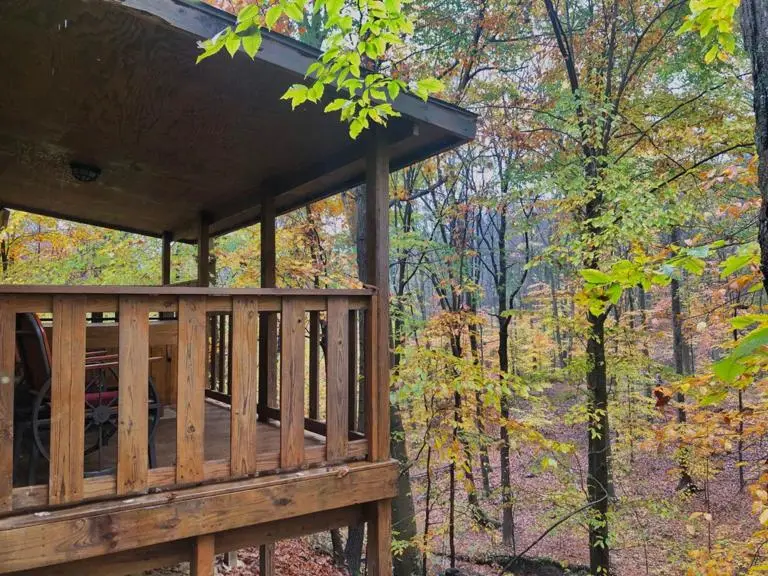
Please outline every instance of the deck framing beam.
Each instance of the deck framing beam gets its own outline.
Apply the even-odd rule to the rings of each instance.
[[[341,475],[336,467],[307,471],[287,476],[259,478],[189,489],[170,493],[149,495],[126,500],[86,505],[52,512],[44,517],[31,514],[0,519],[0,574],[86,559],[203,535],[248,527],[254,525],[363,504],[382,498],[391,498],[396,493],[397,463],[389,462],[349,464],[348,473]]]
[[[259,545],[273,547],[274,543],[280,540],[295,538],[331,529],[359,524],[364,518],[364,508],[361,504],[354,506],[305,515],[286,520],[274,521],[229,531],[219,532],[214,535],[214,552],[218,554]],[[57,565],[54,572],[56,576],[81,576],[85,574],[97,574],[101,576],[124,576],[128,574],[139,574],[149,570],[171,566],[191,560],[195,539],[185,539],[128,551]],[[13,573],[13,576],[51,576],[51,567],[45,567]]]

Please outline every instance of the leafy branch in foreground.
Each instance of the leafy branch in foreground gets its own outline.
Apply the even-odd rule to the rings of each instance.
[[[700,37],[708,42],[710,46],[705,56],[705,62],[710,63],[717,59],[724,60],[735,51],[736,43],[734,28],[736,12],[741,0],[689,0],[690,13],[677,33],[698,32]]]
[[[262,44],[262,29],[274,30],[279,21],[286,19],[302,26],[308,14],[321,15],[324,41],[319,58],[307,68],[305,82],[293,84],[283,95],[281,99],[290,100],[292,109],[305,102],[321,103],[327,86],[335,88],[340,96],[326,104],[325,112],[339,111],[341,120],[349,124],[350,137],[355,138],[373,122],[385,126],[389,118],[400,115],[391,105],[401,92],[408,91],[425,100],[443,89],[442,83],[433,77],[410,82],[379,72],[391,51],[403,46],[405,36],[413,33],[413,22],[403,11],[401,0],[297,0],[281,0],[271,5],[265,1],[247,6],[238,14],[236,26],[226,28],[213,37],[199,43],[201,51],[197,63],[224,50],[233,57],[241,48],[254,60]]]

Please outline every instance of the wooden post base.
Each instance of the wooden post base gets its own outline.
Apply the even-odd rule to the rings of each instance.
[[[213,534],[209,534],[196,537],[193,549],[190,570],[191,576],[214,576],[215,570],[214,564],[215,558],[215,538]]]
[[[367,559],[368,576],[392,576],[391,533],[392,529],[391,500],[381,500],[368,504],[366,513],[368,525]]]

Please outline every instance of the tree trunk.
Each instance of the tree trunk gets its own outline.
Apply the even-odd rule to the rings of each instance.
[[[390,454],[400,463],[400,473],[398,477],[398,493],[392,501],[392,518],[393,528],[399,540],[412,543],[393,559],[394,576],[416,576],[420,571],[420,557],[418,547],[413,545],[417,537],[416,515],[409,472],[410,466],[407,450],[406,437],[399,408],[393,401],[390,405]],[[393,313],[394,322],[392,326],[390,347],[392,351],[390,364],[393,369],[399,366],[401,359],[397,349],[406,342],[404,299],[407,282],[406,271],[407,254],[397,257],[396,276],[396,289],[394,294]],[[403,219],[403,232],[410,232],[411,226],[412,204],[406,203]]]
[[[682,378],[687,374],[686,349],[686,344],[683,333],[682,320],[682,306],[680,294],[680,283],[678,279],[673,277],[670,283],[671,306],[673,339],[673,353],[676,373]],[[676,490],[690,490],[695,487],[689,471],[689,452],[684,446],[680,451],[679,463],[680,469],[680,476]],[[677,422],[683,425],[686,421],[686,414],[684,405],[685,395],[679,391],[676,398],[679,404],[677,411]],[[679,228],[675,227],[672,232],[672,243],[679,246],[680,240]]]
[[[430,520],[432,501],[432,480],[431,471],[432,449],[431,445],[428,445],[426,463],[426,480],[425,509],[423,535],[422,560],[422,576],[428,576],[428,561],[427,552],[429,543],[430,529]]]
[[[490,463],[488,451],[487,440],[483,416],[483,397],[481,391],[478,390],[475,395],[475,423],[479,439],[479,457],[482,477],[483,491],[485,498],[490,497],[491,490],[490,481]],[[473,323],[469,327],[469,334],[471,353],[474,365],[481,370],[483,369],[481,365],[481,343],[478,338],[479,330],[479,326]],[[476,299],[473,295],[471,298],[471,309],[473,313],[477,313],[477,304]],[[472,466],[471,460],[467,465]]]
[[[332,556],[335,565],[343,567],[345,562],[345,556],[343,542],[340,529],[331,529],[330,534],[332,545]]]
[[[502,540],[503,544],[512,548],[512,553],[516,555],[516,550],[514,516],[512,508],[512,499],[510,465],[509,459],[510,449],[509,431],[506,422],[510,416],[510,399],[508,394],[502,393],[500,401],[500,410],[502,422],[500,428],[500,437],[501,441],[500,452],[500,465],[502,496]],[[500,318],[499,335],[499,355],[500,371],[502,378],[509,373],[508,341],[509,337],[509,318]]]
[[[560,323],[560,317],[557,290],[557,273],[555,267],[549,268],[549,282],[553,320],[553,328],[556,346],[556,361],[555,368],[562,368],[565,366],[566,354],[563,348],[562,337]]]
[[[590,570],[592,574],[599,575],[610,574],[610,560],[608,542],[609,532],[607,518],[609,503],[608,489],[610,480],[609,465],[609,456],[610,434],[607,409],[608,405],[606,360],[605,353],[605,314],[597,315],[588,312],[589,336],[587,342],[587,358],[588,362],[587,383],[589,394],[589,412],[591,416],[588,426],[588,497],[591,504],[592,516],[589,527],[590,559]]]
[[[397,535],[398,540],[413,543],[417,535],[416,514],[412,492],[410,475],[408,469],[408,458],[404,428],[399,410],[395,403],[390,403],[390,424],[391,428],[390,441],[391,456],[400,462],[401,471],[398,477],[398,493],[392,501],[392,526]],[[395,576],[414,576],[420,573],[420,561],[418,547],[409,544],[401,553],[393,557],[393,572]]]
[[[758,186],[762,199],[759,215],[759,224],[758,236],[761,252],[761,268],[764,288],[768,293],[768,0],[743,0],[741,7],[741,23],[745,46],[751,58],[754,93],[754,108],[756,124],[755,137],[759,161],[758,170]]]

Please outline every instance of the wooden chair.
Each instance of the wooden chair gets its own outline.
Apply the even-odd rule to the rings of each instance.
[[[48,448],[50,440],[51,416],[51,351],[43,325],[36,314],[24,313],[17,315],[16,327],[17,349],[17,375],[15,413],[15,450],[17,460],[24,450],[24,442],[31,431],[28,477],[29,485],[36,485],[36,472],[39,455],[46,460],[50,459]],[[96,474],[105,472],[101,467],[102,451],[118,431],[119,386],[116,368],[119,364],[118,354],[107,354],[105,350],[86,351],[85,366],[85,455],[99,452],[99,468]],[[155,433],[159,419],[161,405],[151,377],[148,382],[149,453],[149,464],[151,468],[156,466]]]

